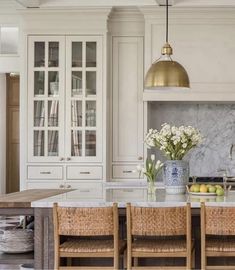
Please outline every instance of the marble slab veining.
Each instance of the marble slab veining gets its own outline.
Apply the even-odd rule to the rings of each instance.
[[[139,199],[135,199],[130,201],[132,204],[145,207],[165,207],[185,205],[187,202],[191,203],[191,208],[199,208],[202,201],[210,205],[223,206],[231,206],[235,207],[235,191],[229,191],[226,196],[192,196],[187,194],[177,195],[169,195],[165,193],[165,190],[159,189],[156,190],[156,196],[148,196],[146,187],[145,189],[146,195],[143,200]],[[53,203],[57,202],[59,206],[72,207],[102,207],[112,205],[113,202],[117,202],[119,208],[125,208],[127,202],[119,201],[112,201],[112,199],[106,199],[109,197],[107,196],[102,199],[98,199],[84,198],[80,199],[79,197],[71,199],[67,198],[66,194],[63,196],[55,196],[40,200],[32,202],[30,206],[35,207],[49,208],[53,206]],[[75,191],[69,191],[72,192],[77,192]],[[105,191],[109,192],[110,190]]]
[[[209,177],[222,176],[222,173],[217,171],[226,168],[228,175],[235,175],[235,150],[233,154],[233,160],[230,160],[229,156],[229,152],[231,144],[235,144],[235,104],[201,104],[189,103],[153,102],[151,106],[150,122],[149,127],[159,129],[164,122],[177,126],[184,125],[190,125],[199,129],[204,137],[202,144],[189,153],[185,158],[185,159],[190,161],[190,175],[193,176]],[[164,161],[164,157],[157,151],[157,157]]]

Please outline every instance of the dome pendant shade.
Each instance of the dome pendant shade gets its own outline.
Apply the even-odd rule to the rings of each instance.
[[[184,67],[177,62],[172,60],[170,56],[171,56],[173,52],[172,48],[168,42],[168,0],[166,0],[166,42],[162,49],[161,54],[161,58],[152,64],[147,73],[145,79],[145,89],[151,90],[177,88],[175,89],[186,88],[190,88],[190,84],[188,75]]]
[[[188,74],[182,65],[175,61],[169,60],[165,60],[161,61],[161,60],[152,64],[152,65],[148,71],[145,78],[145,89],[153,89],[168,88],[166,87],[172,88],[176,87],[183,88],[189,88],[190,86]]]

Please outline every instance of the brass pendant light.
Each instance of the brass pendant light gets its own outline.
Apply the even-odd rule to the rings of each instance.
[[[183,88],[190,88],[190,84],[188,75],[186,71],[182,65],[177,62],[172,60],[171,56],[173,52],[172,48],[168,42],[168,0],[166,0],[166,42],[162,49],[161,53],[161,57],[154,62],[149,69],[146,75],[145,80],[145,89],[154,90],[162,89]]]

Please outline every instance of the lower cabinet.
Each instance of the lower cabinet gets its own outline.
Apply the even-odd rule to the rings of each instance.
[[[143,174],[139,175],[139,172],[137,170],[137,164],[129,164],[127,165],[113,165],[112,170],[112,178],[115,179],[139,179],[137,178],[143,179]]]
[[[27,175],[26,188],[29,189],[75,189],[76,191],[69,193],[65,195],[68,199],[103,199],[103,188],[102,175],[103,167],[94,165],[88,166],[89,165],[83,166],[68,165],[62,166],[57,165],[51,166],[38,164],[36,165],[29,165],[27,168]]]

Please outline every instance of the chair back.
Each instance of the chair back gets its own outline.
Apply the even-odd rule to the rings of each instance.
[[[173,207],[144,207],[132,206],[128,205],[126,210],[129,211],[129,214],[131,235],[142,236],[172,236],[187,235],[187,217],[187,211],[190,211],[190,207],[185,206]]]
[[[235,207],[224,207],[210,206],[203,204],[201,206],[201,215],[204,215],[205,230],[205,234],[212,235],[235,235]]]
[[[55,203],[53,208],[54,214],[54,221],[57,225],[57,229],[58,235],[83,236],[101,236],[114,235],[114,227],[117,227],[118,218],[117,205],[115,204],[111,207],[79,207],[81,208],[73,207],[60,207]]]

